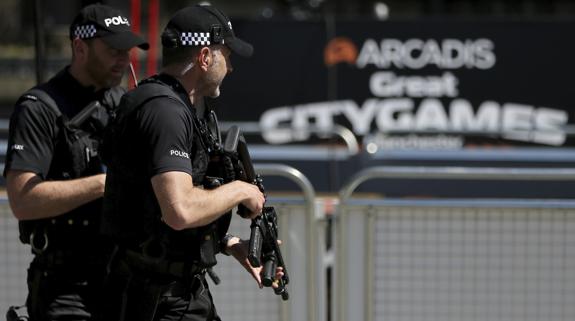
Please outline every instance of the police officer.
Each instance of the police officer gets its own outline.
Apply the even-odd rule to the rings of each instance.
[[[108,171],[104,201],[103,231],[118,243],[115,259],[110,263],[111,271],[105,298],[108,302],[106,320],[218,320],[205,277],[206,271],[216,263],[215,254],[220,252],[233,255],[251,274],[261,288],[260,269],[250,266],[247,259],[247,242],[226,233],[233,207],[242,204],[251,212],[246,219],[260,214],[265,198],[255,185],[233,180],[222,185],[208,177],[214,153],[218,148],[218,136],[212,110],[204,101],[204,97],[218,97],[223,78],[232,70],[230,53],[250,57],[254,47],[235,36],[230,20],[220,11],[212,6],[196,5],[179,10],[169,21],[162,35],[163,57],[162,72],[141,82],[138,87],[124,96],[118,110],[118,115],[105,140],[111,158],[107,159]],[[284,273],[279,268],[275,276],[280,276]]]
[[[98,144],[109,117],[117,105],[124,90],[118,87],[129,64],[129,52],[132,47],[149,48],[143,38],[131,32],[128,20],[120,11],[104,5],[91,5],[82,9],[70,26],[72,62],[49,80],[27,92],[18,100],[10,120],[8,149],[4,175],[6,179],[9,202],[13,213],[19,222],[22,241],[31,245],[34,256],[28,271],[28,293],[27,305],[30,320],[92,320],[103,278],[105,247],[99,236],[99,225],[105,176],[98,152]]]

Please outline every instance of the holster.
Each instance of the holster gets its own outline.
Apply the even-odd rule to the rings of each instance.
[[[218,229],[216,224],[210,224],[202,230],[200,235],[201,239],[200,250],[200,263],[203,267],[208,268],[212,267],[217,264],[216,254],[220,252],[220,238],[218,234]]]
[[[28,282],[28,291],[29,291],[26,304],[29,315],[32,320],[39,320],[45,309],[45,304],[43,298],[47,298],[46,287],[42,287],[43,281],[42,279],[45,277],[45,271],[37,266],[36,267],[34,261],[28,271],[27,284]]]

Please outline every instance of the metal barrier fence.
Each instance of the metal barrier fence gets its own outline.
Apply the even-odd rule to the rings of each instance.
[[[337,222],[336,277],[333,281],[336,299],[331,308],[336,320],[391,320],[416,321],[423,320],[486,321],[575,320],[575,200],[478,199],[434,199],[430,200],[378,199],[353,198],[355,189],[364,182],[374,179],[454,179],[477,180],[544,180],[575,181],[575,170],[566,169],[431,168],[420,167],[376,167],[359,172],[341,191]]]
[[[309,182],[299,171],[284,165],[256,165],[256,171],[264,177],[279,176],[295,182],[304,194],[293,197],[269,197],[268,205],[275,206],[279,214],[280,236],[285,242],[282,248],[290,274],[290,301],[284,302],[269,289],[260,290],[247,272],[232,258],[220,256],[216,271],[222,279],[222,285],[211,286],[218,311],[224,320],[337,321],[373,320],[408,321],[430,320],[481,321],[503,320],[508,321],[566,321],[575,319],[575,246],[575,201],[546,199],[362,199],[354,191],[367,180],[379,179],[520,180],[575,181],[575,170],[558,169],[380,167],[367,169],[355,175],[341,191],[334,230],[330,231],[324,223],[321,203]],[[23,303],[26,295],[26,268],[31,258],[28,247],[19,243],[17,225],[4,198],[0,203],[0,309]],[[249,234],[249,222],[234,216],[231,231],[247,238]],[[326,252],[326,239],[332,232],[336,238],[335,262],[329,261],[333,252]],[[331,280],[326,280],[327,267],[334,269]]]
[[[32,257],[29,247],[20,243],[19,238],[18,222],[13,216],[11,212],[6,197],[0,200],[0,298],[0,318],[3,316],[7,308],[12,305],[23,305],[25,301],[27,293],[26,278],[27,269]]]

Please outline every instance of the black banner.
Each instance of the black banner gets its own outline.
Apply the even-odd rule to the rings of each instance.
[[[575,69],[574,21],[543,22],[507,21],[437,21],[379,22],[375,21],[297,22],[260,21],[235,23],[237,35],[255,45],[255,54],[251,59],[231,58],[235,70],[223,83],[220,116],[223,120],[257,122],[263,132],[261,139],[268,144],[308,143],[312,137],[308,129],[313,128],[329,131],[337,124],[350,128],[367,151],[386,149],[406,149],[458,150],[478,146],[518,146],[563,147],[573,145],[568,126],[573,122],[571,89],[574,85],[571,75]]]

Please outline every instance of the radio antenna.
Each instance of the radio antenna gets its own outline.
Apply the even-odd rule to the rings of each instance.
[[[129,64],[131,73],[134,83],[134,87],[137,87],[138,86],[138,82],[136,74],[132,63],[130,62]]]

